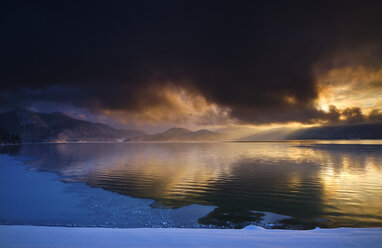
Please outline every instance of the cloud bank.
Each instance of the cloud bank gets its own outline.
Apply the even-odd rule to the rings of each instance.
[[[366,103],[373,97],[367,94],[381,88],[382,52],[382,4],[377,1],[321,1],[298,2],[274,1],[264,3],[245,1],[151,1],[106,3],[102,1],[67,1],[60,3],[47,2],[31,3],[27,1],[19,3],[8,2],[1,9],[3,37],[1,41],[0,102],[2,108],[29,105],[35,101],[66,102],[94,113],[104,114],[123,122],[135,121],[157,123],[166,122],[183,123],[190,122],[202,125],[210,125],[218,123],[261,124],[296,122],[309,124],[344,121],[379,120],[381,102]],[[362,94],[362,99],[346,102],[339,98]],[[335,91],[345,86],[349,88],[342,95]]]

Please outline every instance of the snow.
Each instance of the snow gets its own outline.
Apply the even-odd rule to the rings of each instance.
[[[0,226],[0,243],[2,248],[25,247],[53,248],[58,247],[90,247],[94,248],[109,247],[117,248],[122,247],[215,247],[223,248],[228,247],[265,247],[269,248],[284,247],[289,247],[298,248],[302,247],[319,248],[325,247],[326,248],[334,247],[338,248],[347,247],[377,248],[382,246],[382,228],[357,228],[317,229],[307,231],[285,230],[270,230],[259,227],[238,230],[232,229],[205,229],[159,228],[128,228],[124,229],[108,228],[80,228],[58,227],[18,226]]]
[[[265,215],[263,217],[262,215],[262,220],[258,223],[257,224],[262,227],[265,227],[270,228],[275,226],[276,224],[277,223],[282,220],[292,218],[292,217],[271,212],[263,211],[251,211],[254,213],[261,213]]]
[[[23,161],[7,155],[0,155],[0,224],[25,225],[74,226],[121,227],[199,227],[198,219],[206,215],[216,207],[211,206],[191,205],[177,209],[155,208],[150,207],[154,202],[154,200],[134,198],[104,190],[100,188],[92,188],[83,183],[63,183],[60,176],[55,173],[36,171],[24,165]]]
[[[0,155],[0,225],[0,248],[17,247],[95,247],[220,247],[291,247],[295,248],[304,247],[369,247],[382,247],[382,228],[358,228],[316,229],[307,231],[287,230],[270,230],[255,226],[249,226],[241,230],[225,229],[198,229],[197,219],[209,213],[215,207],[193,205],[177,209],[151,208],[153,200],[132,198],[103,190],[99,188],[92,188],[82,183],[63,183],[60,176],[54,173],[34,171],[25,167],[23,161],[7,155]],[[265,212],[263,224],[273,222],[286,217],[272,213]],[[192,228],[135,228],[144,226],[157,227],[194,227]],[[111,228],[113,227],[131,227],[129,228]],[[100,228],[102,226],[110,228]]]
[[[83,183],[65,183],[61,181],[62,177],[55,173],[34,170],[32,166],[27,168],[24,162],[29,159],[0,154],[0,224],[13,225],[63,226],[102,227],[134,228],[151,227],[178,227],[187,228],[209,227],[198,224],[198,219],[205,216],[216,208],[212,206],[203,206],[195,204],[176,209],[166,208],[153,208],[155,201],[148,199],[141,199],[115,193],[98,188],[93,188]],[[291,217],[268,212],[264,212],[263,220],[258,225],[265,227],[271,227],[280,220]],[[253,213],[260,213],[258,210]]]

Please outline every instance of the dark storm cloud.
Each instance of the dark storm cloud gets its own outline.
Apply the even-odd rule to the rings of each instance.
[[[149,95],[145,89],[169,84],[185,88],[202,95],[209,101],[231,109],[231,115],[244,123],[262,123],[295,121],[310,123],[318,119],[330,120],[334,115],[316,109],[314,102],[318,94],[314,76],[314,69],[323,70],[350,65],[380,66],[382,61],[381,45],[382,39],[381,4],[377,1],[271,1],[260,3],[253,1],[132,1],[111,2],[99,1],[27,2],[6,1],[1,8],[2,28],[1,53],[1,90],[5,95],[0,95],[3,105],[11,104],[9,94],[15,103],[38,97],[38,95],[28,96],[25,91],[39,92],[42,99],[54,101],[70,101],[79,106],[95,110],[102,109],[134,111],[163,103],[160,94]],[[73,94],[48,90],[55,85],[77,90]]]

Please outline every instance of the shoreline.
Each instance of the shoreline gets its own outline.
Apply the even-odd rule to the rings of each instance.
[[[131,140],[120,142],[122,141],[110,140],[99,141],[95,140],[77,140],[55,141],[39,141],[15,143],[0,143],[0,146],[16,146],[25,145],[48,144],[99,144],[97,143],[106,144],[117,144],[140,143],[214,143],[218,142],[247,143],[295,143],[293,142],[308,143],[310,142],[315,143],[344,144],[349,144],[382,145],[382,139],[288,139],[250,140],[232,139],[234,140]]]
[[[271,248],[280,247],[291,247],[296,248],[309,247],[313,248],[317,247],[333,247],[337,248],[348,247],[362,248],[360,247],[377,248],[382,244],[382,228],[346,228],[303,230],[270,230],[255,226],[250,226],[243,229],[197,229],[175,228],[91,228],[24,226],[8,226],[0,225],[0,243],[3,248],[24,247],[54,248],[57,247],[111,247],[115,248],[124,247],[215,247],[223,248],[228,247],[267,247]]]
[[[55,227],[102,228],[180,228],[207,229],[231,229],[226,227],[199,223],[198,219],[206,216],[218,207],[193,204],[176,209],[157,207],[151,207],[156,202],[152,199],[136,198],[94,187],[79,182],[69,183],[62,181],[63,176],[56,172],[37,170],[25,162],[31,158],[13,157],[7,154],[0,154],[0,180],[0,186],[8,189],[0,192],[0,225],[10,226],[17,225]],[[272,227],[280,221],[291,217],[270,212],[252,211],[253,213],[262,214],[263,219],[257,224],[262,227]],[[28,208],[24,208],[24,201],[30,204]],[[20,188],[20,182],[27,184]]]
[[[194,204],[177,209],[153,208],[149,206],[156,201],[148,199],[136,198],[89,186],[85,183],[67,183],[62,181],[62,175],[55,172],[37,170],[25,164],[26,158],[17,158],[4,154],[0,154],[0,187],[8,190],[0,190],[0,225],[28,225],[69,227],[67,226],[90,227],[140,228],[147,227],[162,228],[173,227],[186,227],[191,228],[200,227],[196,220],[212,211],[215,207]],[[26,202],[29,207],[24,207]]]
[[[293,217],[270,212],[255,210],[249,211],[256,215],[264,214],[260,219],[238,223],[227,221],[228,225],[211,222],[199,222],[198,220],[206,217],[215,210],[217,206],[193,204],[175,209],[164,207],[151,207],[158,204],[154,200],[146,198],[137,198],[115,192],[109,191],[99,187],[93,187],[83,182],[66,182],[62,174],[51,171],[36,169],[26,162],[32,158],[9,155],[11,154],[0,154],[0,186],[6,190],[0,191],[0,225],[29,225],[63,227],[96,227],[119,228],[187,228],[224,229],[242,228],[248,225],[255,225],[269,229],[284,229],[291,230],[312,229],[316,227],[327,228],[330,221],[315,220],[304,222]],[[25,202],[30,202],[31,206],[27,208],[23,207]],[[283,220],[291,220],[282,224]],[[26,185],[20,186],[20,181]],[[17,194],[19,199],[14,199]]]

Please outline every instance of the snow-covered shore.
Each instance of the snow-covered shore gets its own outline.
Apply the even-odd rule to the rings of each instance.
[[[1,248],[26,247],[53,248],[58,247],[87,247],[97,248],[106,247],[151,247],[155,248],[160,247],[217,247],[221,248],[228,247],[267,247],[271,248],[280,247],[289,247],[298,248],[302,247],[319,248],[323,247],[327,248],[332,247],[340,248],[345,247],[357,247],[378,248],[382,246],[382,228],[353,228],[319,229],[305,231],[287,230],[269,230],[258,227],[247,228],[238,230],[234,229],[194,229],[172,228],[128,228],[124,229],[112,228],[80,228],[58,227],[23,226],[0,226],[0,244]]]
[[[291,247],[295,248],[304,247],[369,247],[382,247],[382,228],[354,228],[318,229],[306,231],[288,230],[269,230],[252,226],[240,230],[228,229],[199,229],[198,219],[213,210],[213,206],[192,205],[177,209],[151,208],[152,200],[134,198],[114,193],[98,188],[92,188],[82,183],[63,183],[60,176],[54,173],[34,171],[32,167],[25,167],[22,159],[0,154],[0,224],[0,248],[17,247],[96,247],[220,247]],[[288,216],[264,212],[263,225],[275,222]],[[145,227],[186,227],[188,228],[138,228]],[[113,227],[130,227],[128,228],[111,228]],[[99,228],[105,226],[110,228]]]
[[[148,199],[140,199],[118,194],[98,188],[92,188],[83,183],[63,183],[59,174],[47,172],[34,171],[32,167],[26,167],[22,159],[0,154],[0,224],[13,225],[58,226],[114,227],[127,227],[131,228],[152,227],[185,227],[192,228],[199,227],[198,218],[205,216],[216,207],[211,206],[191,205],[177,209],[163,208],[154,208],[150,206],[155,201]]]
[[[36,171],[23,163],[27,158],[9,156],[4,154],[0,154],[0,225],[21,225],[75,227],[137,228],[149,227],[160,228],[178,227],[185,228],[211,228],[215,227],[198,224],[198,219],[205,216],[216,208],[212,206],[205,206],[194,204],[175,209],[169,208],[153,207],[155,200],[135,198],[115,193],[99,188],[90,187],[83,183],[65,183],[61,181],[62,177],[58,174],[44,171]],[[265,214],[257,225],[266,227],[279,221],[291,217],[269,212],[252,211]]]

